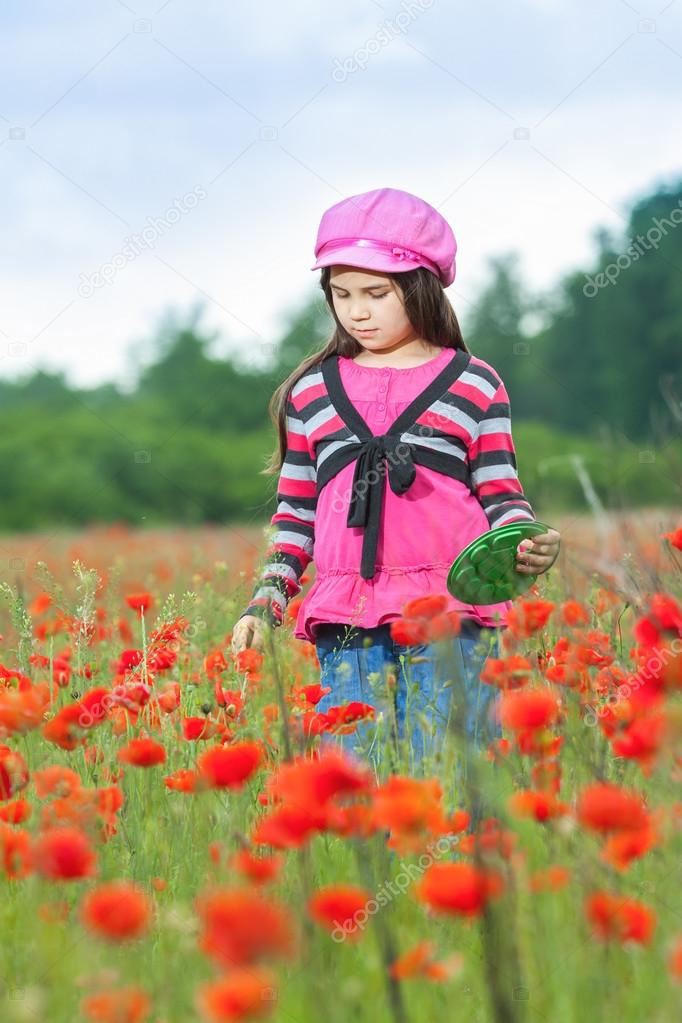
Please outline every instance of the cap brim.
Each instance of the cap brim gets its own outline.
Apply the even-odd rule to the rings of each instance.
[[[380,272],[397,273],[418,268],[422,264],[406,258],[399,259],[388,254],[367,249],[359,252],[358,247],[347,247],[321,256],[310,269],[314,270],[333,265],[345,265],[360,269],[365,269]]]

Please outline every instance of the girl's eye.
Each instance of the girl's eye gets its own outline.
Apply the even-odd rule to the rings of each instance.
[[[371,297],[375,298],[376,299],[381,299],[385,297],[390,293],[388,292],[384,293],[380,294],[382,295],[372,295]],[[339,295],[337,292],[337,297],[341,299],[345,299],[349,297],[348,295]]]

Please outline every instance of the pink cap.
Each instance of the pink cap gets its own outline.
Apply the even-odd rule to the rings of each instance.
[[[311,270],[337,264],[384,272],[400,272],[425,267],[435,274],[445,287],[454,281],[456,270],[455,260],[457,245],[454,234],[448,223],[434,207],[411,193],[391,188],[382,188],[346,198],[324,212],[320,223],[315,248],[316,261]]]

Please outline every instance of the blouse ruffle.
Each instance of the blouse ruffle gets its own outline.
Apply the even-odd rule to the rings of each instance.
[[[512,601],[489,605],[475,605],[463,603],[452,596],[447,590],[446,581],[451,562],[438,564],[412,566],[405,570],[378,568],[372,581],[363,579],[358,572],[346,569],[330,570],[319,572],[299,608],[295,631],[295,637],[315,642],[315,628],[322,623],[346,623],[362,628],[370,628],[399,619],[402,614],[395,608],[398,591],[401,606],[413,599],[429,595],[442,594],[448,599],[445,611],[456,611],[463,617],[471,618],[482,626],[495,627],[504,626],[504,616]]]

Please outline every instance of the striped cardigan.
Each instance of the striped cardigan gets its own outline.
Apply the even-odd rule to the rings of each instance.
[[[281,625],[288,602],[301,591],[300,577],[313,558],[317,494],[350,461],[356,461],[347,525],[364,527],[362,562],[358,569],[363,578],[373,578],[385,477],[396,494],[405,493],[415,477],[415,462],[442,473],[467,486],[481,504],[491,529],[517,520],[536,519],[518,478],[511,428],[509,398],[501,378],[488,363],[458,348],[444,369],[403,412],[384,435],[374,436],[350,401],[342,385],[337,355],[331,355],[308,369],[288,393],[286,401],[286,452],[277,488],[277,506],[270,525],[277,528],[266,553],[266,562],[244,614],[266,617],[273,626]]]

